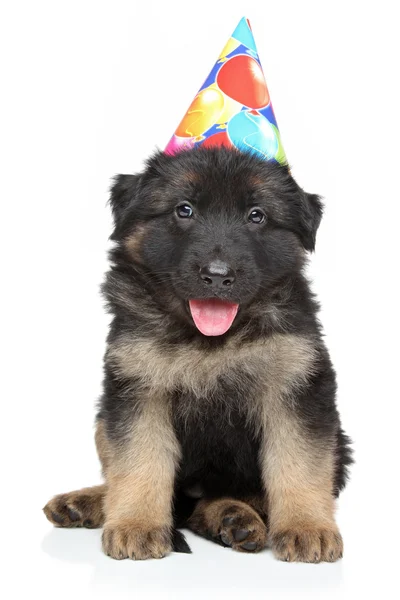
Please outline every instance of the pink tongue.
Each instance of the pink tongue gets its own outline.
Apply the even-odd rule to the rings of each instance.
[[[208,299],[204,300],[189,300],[190,311],[195,324],[201,333],[208,336],[218,336],[227,332],[231,326],[236,316],[239,306],[240,305],[216,299]]]

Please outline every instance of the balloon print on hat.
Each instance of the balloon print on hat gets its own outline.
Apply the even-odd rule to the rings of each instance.
[[[236,39],[247,48],[255,54],[257,54],[257,49],[252,32],[249,20],[244,17],[240,21],[238,25],[232,35],[232,38]]]
[[[287,164],[287,160],[285,152],[282,144],[281,139],[280,133],[278,129],[275,125],[271,123],[271,127],[272,127],[274,131],[278,141],[278,149],[274,159],[282,165]]]
[[[243,105],[229,97],[221,91],[216,83],[214,83],[207,89],[216,89],[222,96],[224,101],[222,110],[214,123],[218,125],[223,125],[227,123],[235,113],[236,114],[241,111]]]
[[[173,135],[165,149],[166,154],[174,154],[181,151],[191,149],[195,146],[196,138],[194,137],[189,138],[187,137],[184,138]]]
[[[189,108],[186,114],[182,120],[175,133],[178,137],[195,137],[201,135],[214,125],[217,119],[221,113],[224,106],[224,98],[222,93],[216,88],[208,87],[198,93]]]
[[[248,107],[256,109],[266,107],[269,103],[269,95],[262,70],[258,62],[252,57],[248,55],[237,55],[226,61],[222,66],[217,76],[216,81],[221,91],[234,100]]]
[[[243,17],[219,56],[217,61],[190,106],[166,148],[166,152],[173,153],[199,146],[207,147],[234,146],[242,151],[250,151],[267,160],[274,160],[282,164],[286,162],[285,154],[282,146],[262,68],[259,59],[252,31],[248,20]]]
[[[202,147],[208,147],[206,148],[215,147],[221,147],[221,146],[225,147],[232,148],[232,143],[230,139],[226,130],[211,135],[204,140],[201,144]]]
[[[240,42],[235,39],[231,37],[226,44],[224,48],[219,56],[219,60],[222,61],[226,60],[226,57],[230,54],[240,46]]]
[[[269,160],[275,158],[278,152],[279,144],[273,125],[262,115],[247,111],[242,111],[231,119],[228,124],[228,134],[231,141],[239,150],[253,152],[264,158]]]

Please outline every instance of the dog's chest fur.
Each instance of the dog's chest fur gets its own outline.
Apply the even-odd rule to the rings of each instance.
[[[107,365],[119,379],[134,381],[132,394],[138,394],[141,402],[150,402],[153,407],[158,403],[167,403],[170,423],[175,431],[182,456],[179,479],[181,486],[190,486],[201,481],[204,490],[220,490],[219,485],[228,486],[231,493],[256,492],[261,486],[258,462],[259,446],[263,434],[263,424],[269,418],[273,427],[277,421],[291,420],[287,410],[295,396],[292,392],[305,384],[314,370],[318,353],[315,339],[299,335],[277,334],[259,341],[237,343],[233,337],[223,346],[207,351],[189,345],[183,346],[162,344],[153,339],[141,339],[125,336],[110,344],[106,357]],[[156,413],[152,412],[152,420],[157,419]]]
[[[238,343],[234,337],[222,347],[208,351],[189,345],[174,345],[163,343],[150,339],[123,336],[109,346],[105,360],[114,372],[122,378],[139,380],[142,386],[158,394],[181,394],[196,399],[198,403],[205,399],[210,401],[224,395],[227,402],[232,395],[241,395],[244,401],[251,393],[256,393],[260,396],[280,397],[289,393],[292,388],[305,382],[313,371],[317,353],[315,342],[312,338],[299,335],[285,334],[276,334],[262,340]]]

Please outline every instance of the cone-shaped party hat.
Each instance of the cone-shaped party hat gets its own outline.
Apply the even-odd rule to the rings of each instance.
[[[220,55],[215,65],[194,99],[167,146],[164,152],[172,154],[198,146],[211,147],[220,146],[235,147],[242,151],[249,151],[267,160],[274,160],[282,164],[287,162],[281,142],[278,128],[254,39],[248,19],[242,18]]]

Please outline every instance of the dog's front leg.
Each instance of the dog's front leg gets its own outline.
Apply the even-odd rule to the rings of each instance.
[[[267,498],[270,542],[276,556],[281,560],[306,562],[335,561],[342,556],[343,542],[334,518],[334,501],[335,433],[308,428],[288,402],[283,401],[271,407],[265,422],[261,456],[262,476]]]
[[[103,538],[103,551],[115,559],[129,558],[134,559],[161,558],[171,551],[172,507],[175,474],[180,455],[180,449],[171,422],[168,399],[161,394],[141,393],[140,406],[131,424],[121,422],[120,427],[123,434],[119,440],[110,441],[113,447],[113,457],[106,470],[107,490],[104,509],[105,519]]]

